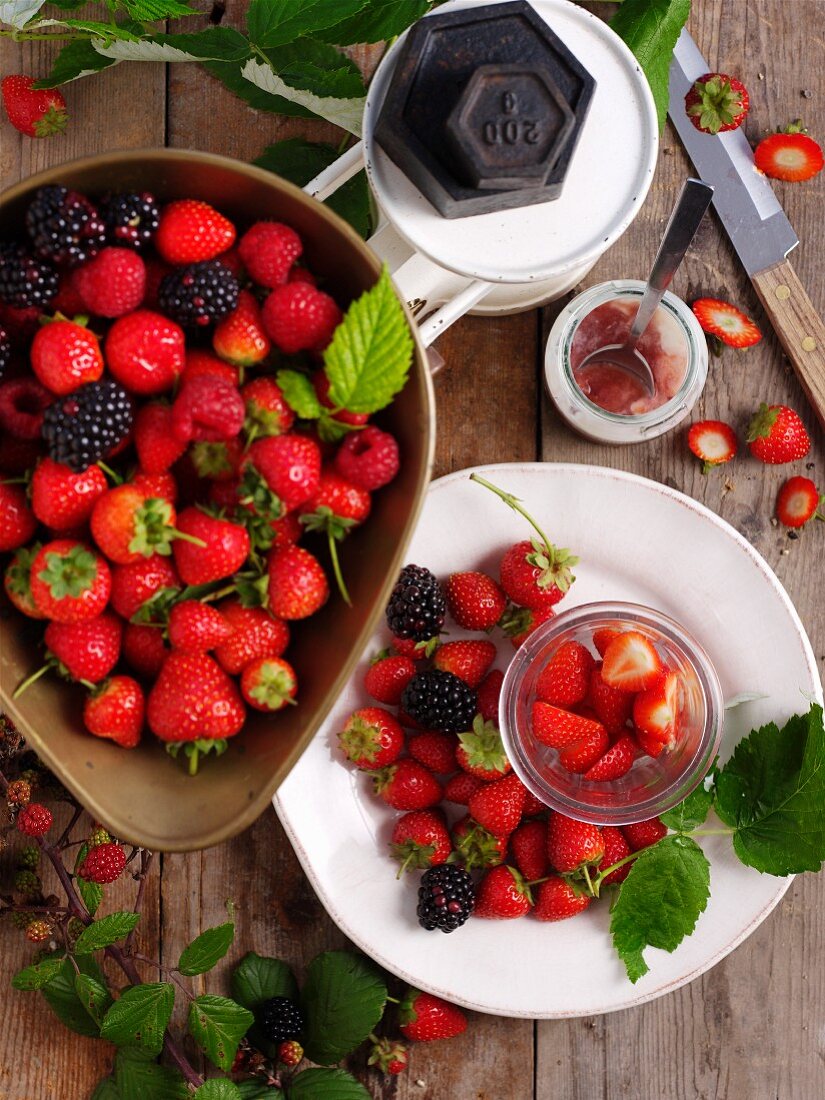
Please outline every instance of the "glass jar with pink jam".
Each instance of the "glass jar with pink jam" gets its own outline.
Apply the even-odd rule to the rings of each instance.
[[[664,434],[683,420],[689,413],[704,388],[708,367],[707,344],[704,334],[688,305],[668,291],[637,346],[652,368],[657,391],[651,396],[640,382],[616,366],[597,362],[580,366],[591,352],[609,344],[620,344],[626,339],[646,284],[636,280],[617,280],[593,286],[572,300],[559,315],[549,335],[545,358],[545,375],[549,395],[567,423],[588,438],[615,444],[638,442]]]

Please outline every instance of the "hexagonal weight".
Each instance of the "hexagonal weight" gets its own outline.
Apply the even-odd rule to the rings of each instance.
[[[456,173],[470,188],[504,190],[542,186],[561,153],[575,124],[575,116],[549,72],[544,68],[512,65],[484,65],[476,70],[446,122],[446,132],[454,153]]]

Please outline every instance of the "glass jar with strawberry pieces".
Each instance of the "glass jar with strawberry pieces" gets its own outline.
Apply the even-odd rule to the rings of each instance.
[[[533,632],[517,652],[506,673],[500,697],[499,723],[505,748],[514,769],[529,790],[549,806],[573,818],[601,825],[621,825],[658,816],[684,799],[705,778],[719,749],[725,707],[718,676],[704,648],[684,627],[657,610],[630,603],[600,601],[563,611]]]

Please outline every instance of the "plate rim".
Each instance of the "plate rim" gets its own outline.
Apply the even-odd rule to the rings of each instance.
[[[795,876],[777,878],[777,892],[742,930],[708,959],[685,974],[616,1004],[590,1009],[586,1012],[554,1010],[538,1014],[514,1007],[482,1005],[451,990],[442,989],[431,983],[422,983],[402,967],[390,962],[383,953],[366,944],[331,903],[326,900],[326,893],[312,867],[308,853],[279,804],[279,795],[277,791],[273,798],[273,807],[303,869],[324,908],[336,925],[356,946],[390,973],[414,986],[470,1010],[497,1016],[530,1019],[567,1019],[603,1015],[643,1005],[692,982],[720,962],[751,936],[777,906],[789,888]],[[804,654],[816,688],[814,694],[819,704],[823,702],[822,684],[812,647],[803,623],[788,593],[767,561],[735,527],[705,505],[682,491],[636,473],[592,464],[532,461],[494,463],[469,467],[443,475],[430,483],[426,495],[455,481],[468,480],[472,472],[486,476],[497,471],[539,471],[551,468],[556,472],[628,482],[653,490],[712,522],[744,550],[774,589],[800,637]]]

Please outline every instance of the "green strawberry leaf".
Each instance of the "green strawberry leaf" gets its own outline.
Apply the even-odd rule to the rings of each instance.
[[[104,1018],[113,1001],[109,989],[95,978],[86,974],[80,973],[75,975],[75,991],[82,1005],[99,1027],[102,1023]]]
[[[121,1095],[116,1085],[113,1077],[107,1077],[100,1081],[92,1095],[91,1100],[122,1100]]]
[[[377,283],[351,304],[324,353],[325,369],[330,382],[329,399],[335,408],[344,408],[357,413],[372,413],[384,408],[403,387],[407,379],[412,359],[413,341],[403,309],[393,287],[386,265]]]
[[[267,93],[300,104],[317,116],[360,136],[365,102],[364,97],[319,94],[313,90],[293,87],[278,74],[274,66],[279,63],[277,56],[271,61],[268,53],[264,52],[244,63],[240,70],[241,76]]]
[[[240,1040],[254,1023],[253,1013],[232,999],[211,995],[202,995],[191,1002],[188,1020],[189,1031],[199,1046],[219,1069],[227,1070],[231,1068]]]
[[[125,911],[111,914],[97,921],[86,927],[77,939],[74,949],[75,955],[84,955],[92,953],[124,939],[136,926],[140,919],[140,914]]]
[[[215,1078],[207,1081],[195,1091],[194,1096],[195,1100],[243,1100],[243,1096],[236,1084],[226,1078]]]
[[[276,375],[276,382],[283,392],[284,398],[299,418],[304,419],[316,419],[322,414],[322,407],[316,393],[311,379],[301,372],[289,370],[279,370]]]
[[[625,0],[610,22],[610,27],[627,45],[635,55],[649,83],[656,106],[660,130],[663,129],[667,114],[669,95],[669,72],[674,47],[690,12],[691,0]]]
[[[825,732],[822,707],[813,703],[808,712],[791,717],[780,730],[774,722],[755,730],[738,744],[733,755],[721,770],[716,781],[716,811],[721,820],[734,829],[733,844],[736,854],[743,863],[765,873],[781,876],[808,871],[818,871],[825,857]]]
[[[231,921],[206,930],[195,938],[181,953],[177,968],[180,973],[186,976],[192,976],[204,973],[212,969],[226,954],[233,942],[235,933],[235,925]]]
[[[101,55],[92,45],[88,39],[77,39],[65,45],[60,51],[54,61],[49,75],[37,81],[33,87],[40,89],[52,88],[101,71],[115,64],[115,60]]]
[[[709,898],[709,864],[701,849],[691,838],[669,834],[656,844],[642,851],[633,862],[612,908],[610,929],[615,947],[626,968],[629,979],[634,983],[650,970],[642,954],[647,945],[672,952],[693,929]]]
[[[714,785],[717,771],[715,761],[714,764],[703,782],[699,784],[688,797],[671,810],[659,815],[661,821],[670,829],[676,832],[685,833],[690,832],[704,823],[713,803],[715,792]]]
[[[22,991],[28,991],[40,989],[59,974],[65,961],[63,956],[45,958],[40,962],[20,970],[12,979],[11,984],[14,989]]]
[[[385,983],[376,968],[365,957],[344,951],[330,951],[318,955],[307,969],[301,1000],[306,1021],[303,1040],[303,1045],[308,1058],[323,1065],[331,1065],[338,1062],[364,1041],[381,1018],[386,1002],[387,992]]]
[[[371,1094],[347,1071],[340,1069],[332,1069],[310,1068],[296,1075],[289,1083],[287,1095],[288,1100],[370,1100]]]
[[[301,36],[311,35],[353,15],[365,6],[366,0],[335,0],[334,4],[326,0],[251,0],[247,12],[247,27],[250,41],[259,47],[270,48],[292,42]]]
[[[154,22],[167,19],[198,15],[200,13],[192,8],[185,0],[117,0],[117,6],[123,8],[130,17],[140,22]]]
[[[41,992],[52,1010],[64,1025],[83,1036],[96,1037],[101,1033],[98,1025],[86,1010],[75,989],[75,968],[69,959],[65,959],[58,974],[42,987]],[[104,976],[94,959],[81,957],[75,961],[80,972],[93,978],[101,984],[105,984]]]
[[[69,18],[61,21],[69,28],[87,33],[95,37],[94,41],[100,44],[121,40],[133,42],[139,41],[140,30],[136,34],[133,25],[109,23],[92,20]]]
[[[138,1048],[126,1047],[118,1050],[115,1057],[115,1068],[113,1080],[118,1092],[111,1095],[118,1100],[181,1100],[185,1100],[191,1095],[184,1079],[178,1071],[157,1064],[153,1056]]]
[[[366,6],[355,15],[319,32],[317,36],[328,42],[341,46],[364,43],[374,43],[389,40],[397,36],[429,10],[432,0],[369,0]]]
[[[118,1001],[109,1008],[100,1030],[100,1035],[119,1046],[136,1045],[153,1054],[158,1054],[163,1046],[164,1033],[174,1008],[174,987],[169,983],[158,982],[143,984],[126,989]]]

